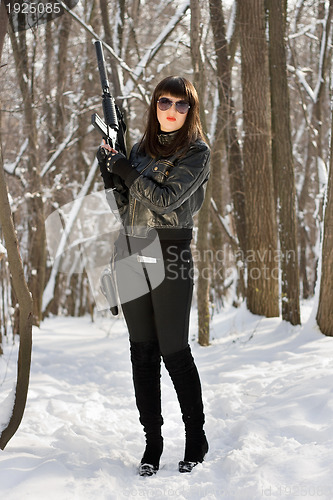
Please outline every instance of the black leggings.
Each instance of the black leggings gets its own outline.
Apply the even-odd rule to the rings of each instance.
[[[161,354],[164,356],[178,352],[184,349],[188,346],[190,312],[193,293],[193,265],[189,241],[162,246],[163,254],[162,266],[151,262],[138,262],[137,255],[123,260],[117,268],[117,277],[118,289],[123,312],[128,328],[130,340],[136,342],[158,341]],[[145,293],[138,293],[136,298],[128,301],[128,286],[132,290],[139,289]],[[165,276],[158,281],[161,269],[164,270]],[[142,254],[146,254],[143,249]]]

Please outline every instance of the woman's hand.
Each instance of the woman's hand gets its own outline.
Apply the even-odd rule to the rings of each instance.
[[[133,181],[140,175],[131,165],[129,161],[123,153],[119,152],[112,148],[104,142],[99,148],[96,155],[99,163],[101,174],[104,180],[105,185],[112,181],[112,174],[117,174],[123,181],[129,188]]]
[[[105,142],[104,138],[103,141],[103,145],[102,143],[101,148],[105,148],[107,151],[111,152],[112,155],[117,153],[119,152],[112,148],[111,147],[111,146]]]
[[[113,149],[103,140],[103,144],[98,148],[96,155],[98,161],[101,174],[102,178],[103,178],[104,184],[105,189],[112,188],[114,185],[112,175],[107,167],[107,162],[109,155],[117,152]]]
[[[109,156],[111,157],[117,154],[118,153],[115,149],[111,148],[111,146],[105,142],[103,138],[103,143],[99,148],[96,155],[98,161],[100,165],[104,166],[106,165],[106,161]]]

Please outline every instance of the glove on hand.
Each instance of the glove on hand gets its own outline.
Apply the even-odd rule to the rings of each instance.
[[[106,165],[106,161],[108,156],[108,152],[104,147],[100,146],[96,154],[102,178],[103,178],[104,184],[105,189],[113,188],[114,186],[112,175],[107,169]]]
[[[133,182],[139,175],[139,174],[131,165],[129,161],[124,154],[119,152],[115,153],[108,152],[104,147],[100,147],[96,155],[98,160],[102,176],[104,180],[105,188],[109,182],[107,179],[112,179],[112,174],[116,174],[121,177],[128,188],[130,187]]]
[[[100,166],[103,165],[105,165],[107,156],[108,156],[108,152],[104,147],[100,146],[97,151],[96,156],[97,159]]]
[[[121,165],[126,165],[130,166],[129,162],[125,156],[125,155],[119,152],[115,154],[110,152],[107,154],[106,163],[106,167],[108,171],[112,173],[116,173],[121,176]],[[115,165],[120,161],[120,165]]]

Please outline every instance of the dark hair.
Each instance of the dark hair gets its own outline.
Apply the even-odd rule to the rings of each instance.
[[[191,144],[200,138],[204,140],[204,136],[200,120],[199,107],[199,101],[196,89],[191,82],[182,77],[176,76],[169,76],[162,80],[156,87],[153,93],[148,113],[147,125],[140,144],[140,151],[141,151],[153,157],[164,156],[170,156],[178,152],[187,151]],[[179,130],[175,137],[175,139],[168,144],[161,144],[158,140],[158,134],[161,133],[159,123],[157,117],[157,100],[164,94],[170,94],[171,96],[186,100],[190,106],[184,125]]]

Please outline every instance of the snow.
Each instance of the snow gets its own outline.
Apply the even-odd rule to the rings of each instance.
[[[22,157],[26,150],[29,142],[27,138],[25,140],[21,146],[20,150],[16,158],[15,162],[5,163],[4,166],[4,170],[8,173],[12,175],[13,175],[22,158]]]
[[[25,414],[19,429],[0,456],[0,497],[9,500],[27,499],[47,500],[111,500],[139,498],[194,500],[204,499],[251,500],[270,498],[333,499],[333,395],[332,376],[333,338],[322,336],[315,323],[315,300],[302,305],[303,325],[294,327],[278,318],[269,319],[249,314],[244,305],[238,309],[227,308],[213,317],[210,347],[200,347],[195,340],[197,312],[193,307],[191,321],[191,345],[202,380],[206,419],[206,430],[210,445],[210,450],[204,463],[197,466],[191,474],[178,474],[177,465],[182,458],[184,442],[183,429],[179,408],[171,382],[164,368],[162,374],[162,390],[165,446],[159,473],[150,479],[137,476],[136,469],[143,451],[144,440],[134,401],[126,328],[122,319],[99,315],[92,324],[90,317],[76,318],[53,317],[44,321],[40,329],[33,329],[33,353],[30,386]],[[0,359],[1,402],[8,396],[15,380],[17,346],[4,345],[5,354]],[[0,403],[0,423],[5,421],[5,407]]]
[[[0,241],[0,255],[5,255],[7,253],[6,249]]]

